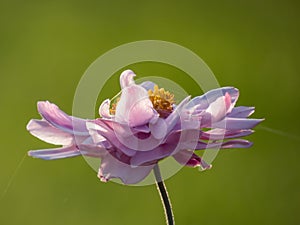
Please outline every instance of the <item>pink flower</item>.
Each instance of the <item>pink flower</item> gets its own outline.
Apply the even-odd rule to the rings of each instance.
[[[212,148],[248,148],[253,144],[245,139],[236,139],[253,133],[252,128],[262,121],[261,119],[252,119],[246,118],[254,112],[254,107],[234,107],[239,95],[238,89],[231,87],[226,87],[210,91],[203,95],[191,99],[187,97],[177,105],[174,104],[173,95],[163,89],[159,89],[153,82],[145,82],[140,85],[135,84],[134,79],[135,74],[130,70],[125,70],[120,77],[120,82],[122,90],[120,98],[112,105],[109,99],[103,102],[99,109],[100,118],[93,120],[85,120],[69,116],[60,110],[57,106],[46,101],[38,103],[38,110],[43,120],[31,120],[27,126],[28,131],[33,135],[48,143],[63,146],[60,148],[43,150],[29,151],[29,156],[45,159],[57,159],[82,155],[101,158],[101,163],[97,177],[106,182],[112,178],[120,178],[124,184],[131,184],[138,183],[146,177],[157,163],[167,157],[173,157],[177,162],[186,166],[195,167],[199,166],[208,170],[211,166],[202,160],[194,151]]]

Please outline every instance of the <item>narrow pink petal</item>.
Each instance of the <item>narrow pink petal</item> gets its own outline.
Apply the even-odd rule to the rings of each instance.
[[[35,158],[38,158],[46,160],[60,159],[65,158],[73,157],[81,155],[81,153],[74,145],[72,146],[65,147],[52,149],[36,150],[30,151],[29,150],[28,155],[33,157]]]
[[[81,135],[87,135],[88,133],[87,129],[86,128],[86,122],[85,120],[70,116],[65,113],[59,109],[56,105],[51,103],[47,101],[42,101],[38,102],[38,110],[42,117],[55,127],[61,130],[72,134]]]
[[[196,150],[200,150],[216,148],[226,149],[229,148],[248,148],[252,146],[253,144],[253,143],[247,140],[241,139],[233,139],[235,140],[231,140],[223,142],[207,143],[199,141],[197,147],[196,145]]]
[[[226,116],[230,117],[241,118],[245,118],[249,116],[254,113],[255,108],[254,107],[250,107],[241,106],[237,107],[234,107],[231,112]]]
[[[234,139],[236,140],[231,140],[226,142],[222,144],[221,148],[223,149],[230,148],[248,148],[252,146],[253,144],[253,143],[247,140],[239,139]]]
[[[57,145],[70,145],[73,141],[73,135],[69,133],[63,131],[56,128],[46,121],[44,120],[39,120],[31,119],[27,125],[27,130],[34,136],[48,143],[54,144]]]
[[[257,119],[239,118],[235,118],[227,117],[223,120],[212,124],[213,128],[218,128],[232,130],[242,130],[251,129],[253,128],[263,121],[265,119]]]
[[[200,138],[204,140],[219,140],[233,138],[241,137],[250,135],[251,134],[255,131],[251,130],[228,130],[216,128],[205,132],[201,132],[201,136]]]

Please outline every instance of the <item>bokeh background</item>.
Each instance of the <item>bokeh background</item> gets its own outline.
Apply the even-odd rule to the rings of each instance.
[[[6,1],[0,0],[0,54],[1,152],[0,175],[0,225],[27,225],[127,224],[141,224],[145,225],[164,224],[164,215],[155,186],[130,187],[112,183],[102,183],[97,179],[96,174],[81,157],[55,161],[44,161],[27,157],[26,152],[30,149],[38,149],[50,146],[29,135],[25,127],[30,118],[39,118],[36,108],[37,100],[48,100],[54,102],[67,112],[71,114],[74,91],[83,73],[96,58],[107,51],[124,43],[147,39],[165,40],[185,46],[199,55],[211,68],[222,86],[236,86],[242,91],[237,105],[256,105],[255,117],[267,119],[249,139],[256,142],[252,149],[235,149],[222,151],[216,159],[212,170],[200,173],[197,169],[185,168],[166,181],[172,201],[177,224],[186,225],[204,224],[209,225],[250,225],[257,224],[290,225],[299,224],[300,195],[299,132],[300,122],[299,117],[300,14],[299,1],[282,1],[122,1]],[[162,64],[146,63],[132,66],[137,74],[171,75],[192,95],[201,94],[198,88],[185,78],[180,70]],[[117,74],[99,96],[99,100],[113,96],[119,89]]]

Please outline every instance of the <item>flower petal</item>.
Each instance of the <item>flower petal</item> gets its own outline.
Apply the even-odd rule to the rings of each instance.
[[[229,94],[226,92],[225,96],[222,96],[218,98],[213,102],[209,105],[209,107],[204,111],[210,115],[208,116],[210,121],[211,122],[213,123],[220,120],[224,118],[227,113],[229,109],[231,104],[230,101],[231,98]],[[201,122],[201,123],[206,124],[206,122],[202,121]]]
[[[168,126],[164,119],[160,118],[158,118],[156,123],[154,124],[149,124],[149,128],[151,132],[151,134],[155,139],[159,139],[160,140],[166,137],[168,129]]]
[[[111,145],[105,140],[101,141],[103,142],[94,143],[92,138],[90,137],[89,137],[79,145],[77,146],[80,151],[82,155],[97,158],[101,158],[107,153],[107,149],[111,148]]]
[[[54,144],[57,145],[70,145],[73,141],[73,135],[69,133],[62,131],[57,128],[56,128],[46,121],[44,120],[39,120],[31,119],[27,125],[27,130],[34,136],[48,143]]]
[[[126,70],[122,72],[120,76],[120,85],[122,89],[136,83],[134,82],[133,77],[137,76],[136,75],[132,70],[131,70]]]
[[[245,118],[249,116],[254,113],[255,107],[250,107],[240,106],[238,107],[234,107],[231,112],[226,116],[230,117],[241,118]]]
[[[143,87],[133,84],[129,86],[124,88],[123,87],[120,100],[117,105],[116,108],[115,120],[120,123],[124,123],[129,125],[131,127],[139,126],[147,124],[157,114],[154,109],[152,103],[149,98],[147,91]]]
[[[111,100],[107,99],[105,100],[101,103],[101,104],[99,108],[99,115],[104,118],[110,118],[114,117],[110,114],[110,101]]]
[[[223,143],[221,147],[222,149],[233,148],[248,148],[252,146],[253,144],[253,143],[247,140],[241,139],[233,139],[235,140],[231,140]]]
[[[50,149],[38,150],[29,151],[28,154],[30,156],[35,157],[33,158],[38,158],[46,160],[60,159],[64,158],[73,157],[81,155],[81,152],[76,148],[77,147],[73,145],[71,146],[59,148]]]
[[[184,120],[184,116],[182,112],[183,112],[190,99],[190,96],[187,96],[187,97],[180,102],[180,103],[170,115],[165,119],[165,123],[167,124],[168,132],[166,133],[169,133],[175,126],[178,122],[183,122],[178,120],[182,117]],[[178,124],[181,125],[183,124]]]
[[[122,152],[128,156],[132,156],[136,154],[136,151],[130,148],[129,148],[125,145],[119,140],[123,139],[121,134],[118,134],[116,129],[114,130],[112,129],[103,122],[103,120],[99,119],[95,123],[91,122],[87,122],[87,126],[91,136],[96,144],[97,143],[101,141],[102,141],[103,137],[107,140],[109,141],[110,145],[111,145],[118,149]],[[117,124],[116,123],[116,127],[121,128],[121,126]],[[108,147],[110,146],[105,146]]]
[[[176,161],[181,164],[187,166],[192,167],[196,167],[201,166],[201,167],[203,170],[210,169],[212,166],[208,164],[199,156],[193,153],[193,151],[189,150],[182,150],[180,151],[174,155],[173,156]]]
[[[161,144],[154,148],[150,151],[137,151],[135,155],[131,157],[131,165],[137,165],[135,166],[141,165],[154,161],[160,160],[164,158],[175,154],[180,151],[184,149],[195,149],[198,145],[199,135],[199,131],[197,130],[184,130],[182,131],[175,131],[177,132],[172,131],[167,138],[164,143]]]
[[[226,117],[225,119],[219,122],[215,123],[212,124],[213,128],[225,128],[228,130],[242,130],[251,129],[258,125],[258,124],[264,120],[265,119],[254,119],[240,118],[236,118]]]
[[[192,99],[187,106],[187,108],[192,108],[196,106],[199,107],[196,109],[201,110],[208,108],[211,103],[215,101],[219,98],[226,95],[227,92],[231,98],[231,108],[234,106],[238,98],[239,94],[239,90],[233,87],[221,87],[223,88],[214,89],[200,96],[198,96]]]
[[[85,120],[70,116],[65,113],[59,109],[56,105],[51,103],[47,101],[41,101],[39,102],[38,103],[38,110],[42,117],[55,127],[61,130],[72,134],[81,135],[88,135],[88,132],[85,125],[86,121]]]
[[[154,90],[154,87],[156,84],[150,81],[146,81],[140,84],[140,86],[141,86],[148,91],[149,90]]]
[[[133,133],[139,132],[146,133],[150,133],[150,129],[148,125],[140,125],[142,126],[137,126],[132,128]]]
[[[228,130],[216,128],[205,132],[201,132],[201,136],[200,139],[207,140],[219,140],[233,138],[241,137],[250,135],[251,134],[255,131],[251,130]]]
[[[101,161],[101,165],[99,169],[98,176],[101,180],[101,181],[106,182],[113,178],[119,178],[125,184],[134,184],[139,182],[143,180],[151,171],[155,165],[133,167],[127,164],[123,163],[108,153]]]
[[[252,146],[253,144],[253,143],[247,140],[241,139],[233,139],[235,140],[231,140],[224,142],[207,143],[199,141],[197,146],[196,149],[199,150],[209,149],[218,148],[224,149],[231,148],[248,148]]]

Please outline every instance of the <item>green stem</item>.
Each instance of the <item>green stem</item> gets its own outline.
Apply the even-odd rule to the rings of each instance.
[[[167,224],[168,225],[173,225],[175,224],[174,219],[172,208],[168,194],[166,187],[161,177],[160,169],[159,168],[158,164],[156,164],[156,165],[153,170],[154,170],[155,180],[156,178],[156,183],[164,208]]]

